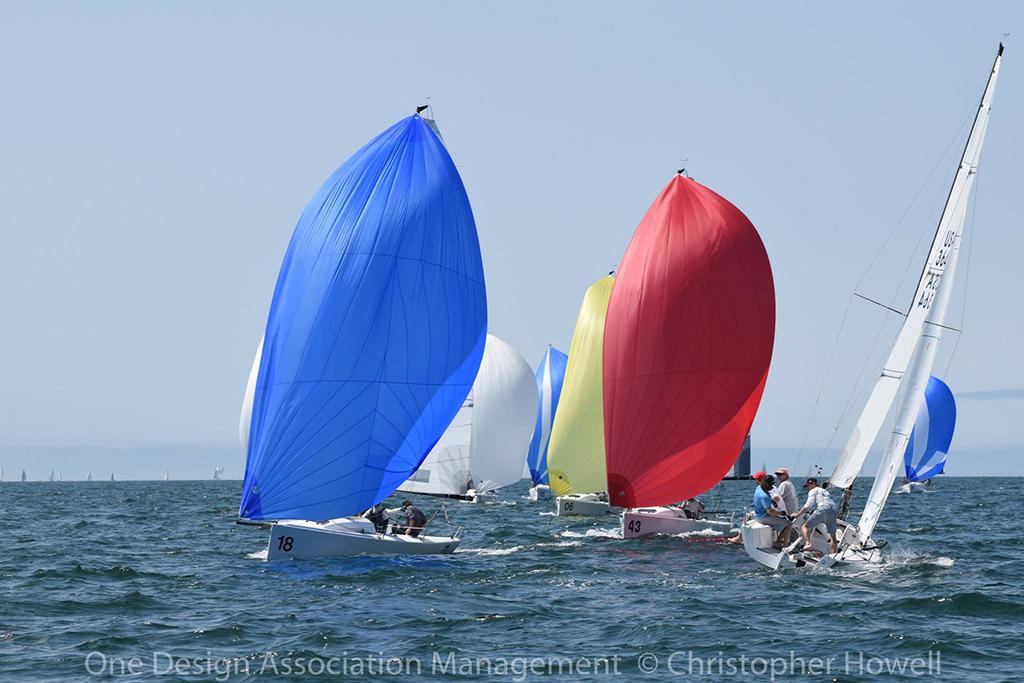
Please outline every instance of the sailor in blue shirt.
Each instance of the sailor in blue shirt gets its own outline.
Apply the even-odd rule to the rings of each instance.
[[[786,514],[775,507],[771,494],[775,478],[771,475],[765,475],[754,493],[753,502],[754,511],[757,521],[773,528],[779,533],[773,547],[780,549],[788,545],[792,530],[792,523]]]

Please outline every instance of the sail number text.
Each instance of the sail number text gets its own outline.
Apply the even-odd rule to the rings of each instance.
[[[945,267],[948,262],[955,240],[955,229],[949,228],[944,236],[943,241],[934,258],[929,261],[928,270],[924,279],[924,285],[916,303],[917,307],[927,310],[931,307],[936,293],[940,285]]]
[[[279,536],[279,549],[286,552],[290,552],[292,550],[294,541],[293,537],[289,536]]]

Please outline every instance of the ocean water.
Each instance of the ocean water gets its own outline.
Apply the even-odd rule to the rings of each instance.
[[[892,496],[876,535],[889,541],[888,563],[881,568],[828,571],[806,569],[775,574],[752,563],[740,549],[710,535],[620,540],[616,518],[566,519],[551,516],[549,503],[532,503],[522,483],[487,503],[446,502],[449,515],[467,528],[462,546],[455,555],[414,558],[352,558],[267,563],[262,559],[267,531],[234,525],[240,482],[0,483],[3,529],[0,562],[0,681],[163,680],[485,680],[527,680],[744,680],[775,671],[775,680],[887,680],[903,666],[896,679],[1022,680],[1020,655],[1024,638],[1023,542],[1011,523],[1022,517],[1021,479],[942,478],[935,493]],[[751,482],[727,482],[706,497],[710,506],[739,514],[753,491]],[[428,512],[442,505],[437,499],[418,499]]]

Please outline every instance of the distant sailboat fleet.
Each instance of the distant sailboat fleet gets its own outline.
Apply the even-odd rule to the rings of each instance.
[[[514,347],[490,330],[484,270],[475,219],[462,179],[437,126],[425,105],[371,139],[327,178],[300,215],[282,262],[242,398],[238,433],[246,459],[237,522],[266,529],[268,561],[366,554],[446,554],[456,552],[464,534],[444,507],[486,501],[529,474],[528,500],[550,509],[556,517],[617,515],[622,540],[659,534],[732,533],[751,561],[772,569],[881,564],[887,542],[874,536],[890,494],[927,491],[944,471],[958,416],[953,390],[932,372],[946,324],[971,193],[975,182],[1003,53],[1000,44],[909,306],[896,337],[838,461],[820,490],[807,497],[836,514],[812,517],[802,536],[789,530],[803,524],[792,509],[747,514],[742,523],[700,499],[724,480],[750,478],[751,431],[765,388],[775,344],[776,300],[771,262],[757,229],[736,205],[679,169],[642,216],[617,267],[584,290],[567,354],[549,344],[535,371]],[[852,502],[869,452],[890,422],[878,470],[858,516]],[[409,501],[388,511],[383,503],[395,493],[452,499],[430,517]],[[44,482],[63,483],[62,471],[52,467]],[[215,466],[212,478],[220,481],[225,467]]]
[[[509,344],[488,332],[484,277],[473,215],[461,179],[433,120],[420,109],[374,138],[342,165],[310,200],[291,237],[243,398],[239,434],[247,459],[238,522],[269,528],[267,560],[345,555],[451,553],[461,542],[461,528],[438,536],[424,533],[429,520],[408,502],[401,508],[409,523],[389,528],[382,502],[397,491],[474,501],[519,480],[525,466],[531,480],[530,501],[554,500],[557,516],[620,514],[622,537],[730,530],[733,522],[706,510],[699,497],[727,478],[746,478],[750,471],[750,432],[767,379],[775,338],[775,293],[770,261],[756,229],[737,207],[681,170],[658,195],[633,235],[617,271],[599,279],[585,292],[567,355],[549,346],[535,373]],[[837,548],[831,550],[824,525],[812,530],[810,543],[780,549],[774,528],[748,517],[737,536],[753,561],[771,567],[879,562],[884,544],[871,536],[902,463],[907,491],[942,472],[952,437],[956,408],[949,387],[930,375],[947,311],[968,200],[975,176],[1003,49],[1001,44],[962,158],[904,324],[846,448],[831,474],[831,488],[840,490]],[[859,521],[848,520],[855,479],[901,387],[896,423]]]

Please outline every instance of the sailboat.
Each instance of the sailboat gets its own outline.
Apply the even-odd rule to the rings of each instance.
[[[547,460],[552,426],[556,414],[565,375],[568,355],[549,345],[536,372],[537,396],[537,412],[535,428],[527,456],[527,464],[531,475],[532,485],[528,495],[532,501],[551,499]]]
[[[4,480],[4,470],[2,466],[0,466],[0,482],[3,482]]]
[[[110,477],[110,481],[113,482],[115,481],[115,475],[113,471],[112,470]]]
[[[54,482],[55,480],[55,472],[52,468],[51,470],[48,477],[48,481],[50,482]]]
[[[614,276],[610,274],[594,282],[585,293],[573,333],[558,411],[555,415],[548,451],[548,470],[550,486],[556,498],[556,515],[595,516],[609,514],[605,460],[602,356],[606,314],[614,283]]]
[[[270,526],[267,560],[361,554],[432,554],[453,552],[459,544],[461,529],[442,536],[378,533],[370,520],[357,515],[386,500],[418,467],[456,415],[469,394],[484,355],[487,325],[484,276],[473,214],[459,173],[434,127],[417,113],[388,128],[348,159],[315,194],[298,221],[278,276],[251,389],[244,403],[251,405],[250,428],[244,429],[247,457],[238,521]]]
[[[708,518],[697,496],[716,486],[733,465],[754,420],[766,382],[773,350],[775,321],[774,283],[769,259],[758,232],[744,214],[729,201],[680,171],[657,197],[636,230],[621,263],[608,307],[603,350],[605,438],[609,503],[623,508],[622,535],[626,538],[662,533],[675,534],[706,530],[726,532],[733,526],[729,520]]]
[[[774,534],[770,528],[755,521],[745,522],[742,531],[744,546],[748,554],[759,563],[772,568],[810,563],[827,568],[837,563],[880,563],[885,542],[875,540],[872,535],[891,490],[922,403],[943,331],[951,296],[970,194],[977,173],[982,145],[990,118],[992,101],[1003,52],[1000,44],[977,110],[976,115],[908,311],[874,387],[830,478],[830,488],[844,490],[839,507],[838,551],[833,554],[819,526],[811,536],[811,547],[801,552],[789,553],[772,549]],[[894,425],[862,513],[856,525],[847,519],[856,479],[901,389]]]
[[[21,473],[21,480],[22,482],[26,482],[27,480],[26,470],[25,472],[24,468]]]
[[[170,481],[169,474],[169,470],[165,470],[165,473],[163,477],[163,481]]]
[[[476,501],[502,487],[518,482],[522,476],[525,457],[533,431],[536,406],[536,386],[533,373],[526,360],[507,343],[488,333],[482,361],[471,391],[456,416],[415,472],[397,489],[402,492],[424,494]]]
[[[58,472],[58,476],[57,474],[58,480],[59,482],[63,482],[62,472]]]
[[[91,472],[89,470],[86,481],[88,482],[92,482],[93,480],[93,476]]]
[[[213,478],[216,482],[216,480],[220,480],[222,475],[224,471],[223,467],[217,466],[219,467],[215,467],[214,472]],[[247,441],[247,431],[246,434],[246,440],[243,441],[243,446],[244,448]],[[253,386],[255,386],[255,380],[253,380]]]
[[[898,492],[905,493],[918,492],[928,490],[931,479],[943,473],[946,460],[952,441],[956,419],[956,405],[952,390],[941,380],[933,376],[928,379],[924,400],[922,403],[903,457],[904,469],[904,481]]]

